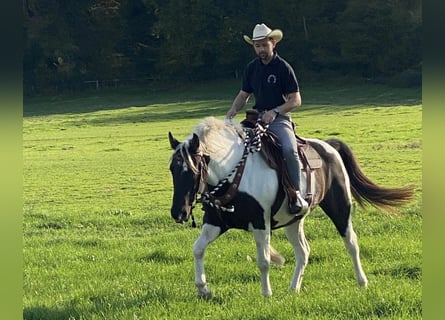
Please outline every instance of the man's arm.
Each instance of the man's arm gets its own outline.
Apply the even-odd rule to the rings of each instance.
[[[240,90],[238,94],[235,98],[230,109],[229,110],[226,115],[226,119],[227,118],[231,119],[232,118],[236,115],[238,111],[242,109],[247,102],[251,94],[242,90]]]
[[[284,114],[300,106],[302,102],[300,92],[294,92],[287,95],[287,99],[285,103],[279,106],[264,113],[262,120],[267,123],[269,123],[273,121],[277,115],[276,110],[278,110],[280,114]]]
[[[280,111],[281,115],[282,114],[292,111],[293,109],[298,107],[301,106],[302,101],[301,98],[300,92],[294,92],[287,95],[287,99],[285,103],[280,106],[277,106]]]

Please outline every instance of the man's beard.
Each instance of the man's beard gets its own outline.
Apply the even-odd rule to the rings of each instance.
[[[259,59],[266,60],[269,58],[269,54],[266,52],[262,52],[257,55],[261,58]]]

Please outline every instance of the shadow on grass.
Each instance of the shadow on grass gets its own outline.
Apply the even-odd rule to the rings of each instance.
[[[37,306],[24,308],[23,313],[23,320],[30,320],[93,319],[91,318],[109,319],[126,319],[123,315],[157,307],[167,305],[174,302],[177,297],[173,295],[173,289],[152,283],[151,286],[148,286],[136,294],[117,290],[113,290],[89,296],[85,296],[81,299],[77,298],[59,305],[58,307]],[[187,293],[181,298],[188,301],[191,297],[191,294]]]
[[[175,86],[163,84],[158,84],[151,87],[126,87],[115,89],[107,89],[68,94],[62,94],[51,96],[25,97],[23,104],[23,113],[24,117],[40,116],[62,114],[69,114],[86,113],[98,111],[121,109],[131,107],[143,107],[159,105],[180,104],[192,101],[223,99],[229,101],[234,98],[239,89],[239,81],[222,81],[188,84],[183,84]]]
[[[214,116],[222,119],[225,115],[230,105],[230,101],[214,100],[209,100],[205,101],[200,101],[161,105],[155,105],[133,108],[133,110],[128,109],[123,112],[114,112],[107,114],[77,117],[71,120],[65,120],[71,125],[81,127],[86,125],[97,126],[102,126],[126,124],[169,122],[173,122],[178,120],[199,119],[210,116]],[[370,108],[370,105],[356,106],[341,106],[337,105],[333,106],[306,105],[297,112],[300,113],[309,112],[313,115],[317,115],[324,116],[336,113],[341,110],[345,116],[352,116],[361,110]],[[252,106],[247,106],[237,114],[240,120],[246,110]],[[374,109],[377,112],[386,107],[380,105]],[[298,122],[298,117],[294,115],[293,120]],[[346,110],[350,113],[345,113]]]
[[[67,307],[69,308],[52,308],[39,306],[37,307],[29,307],[24,309],[23,314],[23,320],[50,320],[71,319],[80,319],[80,314],[73,308]]]
[[[41,116],[59,114],[67,114],[88,113],[98,111],[122,109],[130,107],[143,108],[151,107],[163,109],[158,115],[154,112],[144,117],[127,119],[126,122],[139,121],[155,121],[161,119],[171,119],[206,116],[213,113],[224,115],[232,103],[239,89],[239,80],[230,80],[191,84],[184,84],[180,86],[167,88],[122,88],[114,90],[110,89],[63,95],[28,98],[24,99],[24,117]],[[360,82],[356,83],[346,83],[306,84],[301,91],[303,99],[303,107],[308,108],[320,106],[329,108],[333,106],[348,106],[352,108],[376,105],[380,106],[399,105],[416,105],[421,104],[422,95],[421,88],[393,88],[388,86]],[[189,110],[189,108],[204,101],[209,105],[214,104],[219,105],[223,102],[224,106],[217,110]],[[171,114],[166,114],[169,104],[175,107]],[[177,112],[178,105],[184,108]]]
[[[140,259],[140,262],[147,263],[156,263],[170,265],[183,263],[186,259],[185,257],[176,256],[167,252],[160,250],[156,250],[145,256]]]
[[[180,103],[173,105],[174,104],[146,106],[145,108],[139,108],[123,113],[115,113],[107,115],[102,115],[97,117],[85,118],[71,122],[74,125],[106,125],[115,124],[138,123],[144,123],[190,119],[202,118],[208,116],[224,116],[228,109],[228,102],[226,101],[214,100],[216,101],[201,101]]]

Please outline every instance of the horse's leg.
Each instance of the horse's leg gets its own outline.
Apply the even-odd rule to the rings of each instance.
[[[272,292],[269,278],[270,258],[270,231],[264,230],[254,229],[253,232],[256,244],[257,252],[257,264],[259,268],[261,274],[261,278],[262,292],[263,296],[268,297],[272,295]]]
[[[347,229],[343,238],[345,246],[352,258],[355,272],[357,281],[360,286],[366,287],[368,282],[367,278],[362,267],[359,252],[359,247],[356,234],[353,229],[351,220],[349,220]]]
[[[194,261],[195,275],[195,284],[197,288],[198,296],[207,299],[211,298],[211,290],[207,286],[204,265],[204,257],[205,251],[208,245],[219,236],[221,231],[220,227],[212,226],[214,225],[204,224],[200,235],[195,242],[193,246]]]
[[[290,289],[296,291],[296,292],[300,291],[301,286],[304,272],[306,266],[308,262],[310,251],[310,247],[306,239],[304,232],[304,217],[297,222],[285,227],[285,233],[288,239],[293,247],[296,261],[295,264],[295,268],[292,280],[290,285]]]
[[[350,195],[346,187],[345,181],[343,178],[343,183],[337,182],[332,184],[331,188],[321,203],[320,206],[331,219],[344,242],[346,248],[352,259],[356,277],[358,284],[362,286],[367,286],[368,281],[362,267],[359,254],[360,252],[356,234],[353,229],[351,219],[352,203]]]

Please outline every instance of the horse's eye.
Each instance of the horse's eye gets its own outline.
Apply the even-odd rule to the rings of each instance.
[[[183,161],[182,157],[178,155],[179,156],[174,157],[176,158],[174,159],[177,165],[181,165]]]

